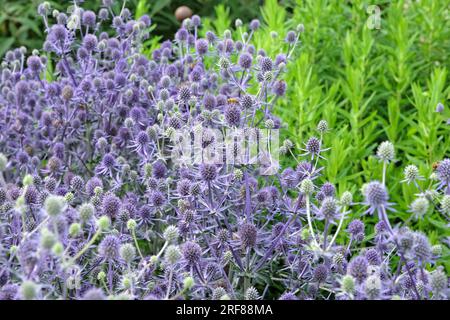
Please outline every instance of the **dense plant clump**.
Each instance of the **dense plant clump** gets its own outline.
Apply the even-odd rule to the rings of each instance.
[[[258,136],[263,129],[279,129],[283,124],[272,112],[290,84],[282,80],[285,68],[295,54],[303,29],[302,24],[279,39],[279,54],[272,58],[252,44],[252,37],[261,24],[253,19],[245,32],[241,21],[235,22],[241,37],[236,41],[229,30],[220,35],[209,32],[200,38],[201,19],[197,16],[185,20],[172,41],[166,41],[148,57],[141,53],[142,44],[149,36],[150,20],[146,15],[135,21],[127,8],[115,13],[106,1],[97,13],[74,6],[69,15],[56,12],[50,25],[51,8],[45,3],[38,8],[48,30],[42,52],[35,51],[28,58],[23,48],[7,52],[1,67],[0,109],[0,299],[409,299],[448,299],[448,277],[440,262],[443,246],[431,243],[425,234],[412,230],[405,223],[392,223],[390,215],[396,204],[390,201],[385,169],[395,160],[395,146],[388,141],[381,143],[375,154],[383,164],[382,181],[369,181],[361,187],[361,203],[349,190],[341,193],[323,175],[328,149],[322,142],[329,130],[327,121],[321,121],[300,150],[288,139],[280,147],[281,154],[292,154],[298,164],[281,170],[275,162],[276,175],[263,175],[264,167],[252,164],[210,163],[202,157],[200,163],[190,164],[173,159],[176,132],[184,128],[203,133],[200,154],[219,144],[204,128],[223,130],[235,128],[245,129]],[[450,212],[450,159],[446,158],[436,164],[429,189],[423,191],[417,182],[423,178],[415,165],[406,166],[404,183],[415,185],[418,195],[411,205],[411,217],[418,219],[433,208],[448,219]],[[369,226],[353,213],[355,207],[363,207],[364,214],[376,216],[376,226]]]

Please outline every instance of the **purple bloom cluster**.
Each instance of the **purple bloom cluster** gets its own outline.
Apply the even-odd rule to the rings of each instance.
[[[302,26],[287,33],[276,58],[252,45],[252,36],[261,25],[254,19],[240,40],[234,40],[230,31],[217,35],[209,31],[200,39],[200,17],[186,19],[172,41],[165,41],[148,57],[141,53],[151,22],[146,15],[135,21],[127,8],[116,14],[107,0],[97,14],[74,5],[70,14],[56,13],[53,26],[44,7],[39,10],[47,27],[47,37],[42,50],[27,57],[24,48],[7,52],[1,66],[0,100],[0,299],[371,299],[443,299],[448,295],[448,276],[435,264],[442,252],[440,245],[432,246],[426,236],[402,226],[391,226],[387,212],[392,209],[385,182],[372,181],[363,187],[364,205],[378,215],[375,237],[366,239],[368,227],[360,220],[347,221],[353,207],[357,206],[350,191],[338,196],[335,186],[323,178],[321,163],[325,161],[322,137],[329,128],[324,120],[319,123],[317,138],[313,135],[304,145],[304,153],[295,168],[287,168],[272,176],[262,176],[258,166],[208,163],[185,165],[175,163],[171,157],[173,132],[182,128],[243,128],[251,130],[280,128],[282,122],[272,114],[276,101],[286,93],[287,85],[282,76],[298,44]],[[450,193],[450,159],[444,159],[437,169],[437,192]],[[281,147],[286,151],[296,150],[294,144],[287,139]],[[207,135],[202,145],[205,149],[216,141]],[[450,200],[441,209],[449,212]]]

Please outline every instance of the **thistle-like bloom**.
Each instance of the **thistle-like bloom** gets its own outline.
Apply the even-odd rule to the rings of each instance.
[[[356,220],[351,221],[347,228],[348,231],[350,235],[354,238],[357,238],[361,233],[364,237],[365,226],[364,224],[361,220],[357,219],[354,219]]]
[[[152,167],[152,171],[153,177],[157,179],[161,179],[164,178],[167,172],[167,169],[165,165],[162,161],[159,160],[155,162]]]
[[[255,246],[257,239],[257,230],[256,226],[250,223],[243,223],[239,228],[239,236],[241,240],[241,243],[244,248],[251,248]]]
[[[99,251],[99,255],[104,259],[108,261],[115,260],[119,258],[120,239],[117,237],[113,235],[108,235],[100,242],[98,250]]]
[[[414,257],[419,261],[422,263],[427,263],[431,257],[432,256],[431,247],[428,238],[424,235],[420,233],[415,233],[414,236],[414,242],[413,247]]]
[[[377,150],[377,156],[380,160],[384,162],[388,162],[393,161],[395,156],[395,152],[394,147],[392,143],[388,141],[385,141],[380,144]]]
[[[110,153],[106,153],[103,157],[101,164],[99,164],[96,168],[96,173],[99,175],[112,175],[114,171],[117,167],[116,158]]]
[[[377,210],[382,209],[386,209],[384,210],[390,209],[389,196],[386,187],[381,183],[377,181],[372,181],[372,182],[365,184],[362,189],[363,194],[365,199],[364,204],[369,206],[368,213],[373,214]]]
[[[193,242],[187,242],[183,245],[182,252],[183,256],[186,262],[189,266],[193,266],[197,265],[200,261],[202,255],[202,251],[200,247],[197,243]]]
[[[241,68],[247,70],[245,69],[250,69],[252,65],[252,56],[249,54],[244,52],[244,53],[241,54],[239,58],[239,64]]]
[[[359,283],[366,279],[367,275],[367,271],[368,263],[366,258],[362,256],[357,256],[351,261],[350,262],[347,269],[348,274],[355,278]]]
[[[121,202],[119,198],[112,194],[108,194],[104,196],[102,203],[102,213],[107,216],[114,218],[116,217],[119,211],[121,204]]]
[[[420,176],[419,169],[414,165],[409,165],[405,167],[404,172],[404,178],[403,182],[405,182],[408,184],[412,183],[418,180],[422,180],[424,179]]]
[[[208,182],[213,180],[216,179],[217,175],[217,169],[215,165],[214,164],[206,163],[202,163],[200,167],[200,174],[203,181]]]
[[[326,220],[332,222],[340,217],[338,209],[339,211],[337,200],[332,197],[328,196],[322,200],[320,207],[317,211],[316,213],[319,220],[325,219]]]
[[[424,197],[419,197],[413,201],[410,206],[410,212],[412,212],[416,220],[421,218],[425,215],[429,208],[430,204],[428,200]]]
[[[329,148],[323,149],[322,148],[322,141],[319,139],[315,137],[311,137],[305,144],[305,148],[301,150],[306,151],[306,155],[310,155],[311,156],[311,160],[314,160],[315,157],[318,157],[324,159],[322,155],[319,153],[329,150]]]
[[[438,189],[445,189],[447,194],[450,194],[450,158],[443,159],[445,160],[440,161],[438,165],[436,170],[439,181],[440,179],[440,185],[439,183]]]

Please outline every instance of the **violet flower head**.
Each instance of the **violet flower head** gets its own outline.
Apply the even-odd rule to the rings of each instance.
[[[440,182],[438,189],[445,189],[447,194],[450,194],[450,158],[446,158],[439,162],[439,163],[436,170],[438,178],[439,178]]]
[[[108,235],[100,242],[98,250],[99,251],[99,255],[104,259],[109,261],[118,259],[119,255],[120,239],[113,235]]]
[[[381,208],[385,209],[389,207],[390,203],[388,202],[389,196],[386,187],[381,183],[377,181],[373,181],[363,186],[362,190],[364,197],[364,204],[369,206],[368,212],[371,214],[375,211]]]

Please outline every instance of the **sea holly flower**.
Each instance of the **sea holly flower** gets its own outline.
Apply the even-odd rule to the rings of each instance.
[[[242,38],[235,39],[231,30],[218,34],[200,31],[203,23],[198,15],[184,20],[173,41],[164,41],[149,54],[144,54],[151,19],[145,15],[138,19],[125,7],[118,13],[113,7],[115,1],[105,0],[100,11],[83,10],[77,1],[68,14],[52,11],[48,2],[40,5],[38,11],[46,26],[47,37],[42,49],[29,55],[21,48],[6,52],[1,68],[0,95],[0,237],[0,299],[281,299],[392,299],[398,296],[414,299],[441,299],[447,296],[447,274],[436,265],[445,251],[446,239],[430,242],[426,235],[400,224],[392,229],[388,211],[392,211],[389,191],[393,178],[383,173],[383,182],[372,181],[363,187],[363,207],[353,192],[358,186],[347,184],[349,190],[342,193],[339,174],[329,178],[324,152],[329,151],[327,135],[335,130],[322,119],[304,142],[285,137],[278,147],[278,130],[285,125],[274,113],[295,86],[285,74],[294,58],[304,29],[303,24],[283,35],[269,29],[274,45],[270,51],[257,47],[253,37],[267,30],[259,20],[252,20],[248,26],[237,20],[236,25]],[[413,164],[405,168],[405,182],[419,190],[417,198],[408,205],[418,218],[436,209],[446,218],[449,214],[447,159],[442,159],[435,168],[433,183],[424,192],[418,182],[423,179]],[[395,157],[394,143],[384,141],[376,151],[385,168]],[[374,227],[370,219],[356,217],[366,207],[379,218]],[[273,157],[279,153],[290,158],[295,165],[283,168],[284,159]],[[220,134],[233,131],[231,150]]]
[[[438,178],[440,182],[438,188],[438,189],[442,189],[447,193],[445,194],[450,194],[450,158],[446,158],[439,162],[439,163],[436,169],[437,175]]]

